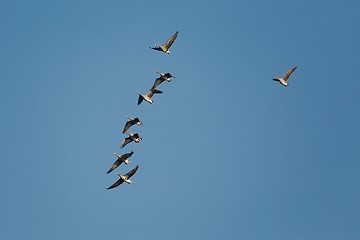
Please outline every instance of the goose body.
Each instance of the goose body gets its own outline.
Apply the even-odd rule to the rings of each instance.
[[[124,175],[120,175],[119,173],[115,173],[119,176],[119,179],[117,181],[107,188],[107,189],[111,189],[117,187],[123,183],[124,182],[129,183],[127,184],[131,184],[133,182],[130,179],[136,172],[138,169],[138,165],[130,171]]]
[[[126,133],[130,136],[126,138],[125,138],[120,146],[120,148],[122,148],[126,146],[128,144],[134,141],[135,143],[139,143],[142,139],[138,133],[133,134],[131,133]]]
[[[143,125],[142,121],[139,118],[135,117],[137,118],[133,118],[128,116],[126,117],[130,120],[128,121],[127,121],[124,127],[123,132],[124,133],[126,133],[128,129],[132,126],[136,124],[137,125]]]
[[[172,45],[177,37],[178,33],[178,30],[174,35],[170,37],[164,45],[156,44],[154,45],[157,47],[149,47],[151,48],[158,51],[161,51],[167,54],[171,54],[171,51],[170,53],[169,49]]]
[[[135,152],[131,151],[132,152],[128,153],[121,155],[121,156],[116,153],[113,154],[118,157],[117,158],[117,159],[110,168],[107,173],[108,174],[118,167],[123,163],[128,164],[126,165],[130,164],[130,160],[127,159],[130,158],[133,154]]]
[[[286,72],[284,76],[282,77],[278,77],[276,76],[272,79],[275,81],[276,81],[280,82],[283,86],[287,87],[289,84],[288,85],[287,81],[290,76],[297,68],[297,66],[294,67]]]

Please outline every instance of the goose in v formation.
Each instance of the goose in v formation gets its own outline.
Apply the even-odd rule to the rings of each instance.
[[[137,166],[130,171],[124,175],[120,175],[119,173],[115,173],[119,176],[119,179],[117,181],[107,188],[107,189],[111,189],[116,187],[120,185],[124,182],[129,183],[127,184],[131,184],[133,182],[130,179],[136,172],[138,169],[138,165],[135,165]]]
[[[134,133],[136,134],[126,132],[127,135],[128,133],[129,137],[125,138],[124,139],[121,145],[120,144],[120,148],[126,147],[125,146],[133,141],[136,143],[139,143],[142,139],[138,133]]]
[[[127,158],[130,158],[133,154],[134,153],[132,150],[131,152],[121,155],[119,155],[116,153],[113,154],[118,157],[117,158],[117,159],[110,168],[107,173],[108,175],[111,172],[123,163],[128,164],[126,165],[130,164],[130,160]]]
[[[171,51],[170,53],[169,49],[172,45],[177,37],[178,33],[178,31],[176,31],[176,33],[168,39],[166,43],[164,45],[156,44],[154,45],[157,47],[149,47],[151,48],[158,51],[161,51],[167,54],[171,54]]]
[[[280,77],[276,76],[272,79],[275,81],[276,81],[280,82],[283,86],[287,87],[289,84],[288,85],[287,81],[290,76],[297,68],[297,66],[296,66],[292,68],[286,72],[284,76],[279,78]]]
[[[124,133],[126,133],[128,129],[132,126],[136,124],[137,125],[143,125],[142,121],[139,118],[135,117],[135,118],[127,116],[127,119],[128,117],[129,121],[127,121],[124,127],[123,132]]]

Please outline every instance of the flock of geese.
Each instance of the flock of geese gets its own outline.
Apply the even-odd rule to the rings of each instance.
[[[146,94],[139,93],[138,100],[137,104],[140,105],[144,100],[152,105],[153,101],[152,98],[154,94],[160,94],[163,92],[157,89],[158,86],[165,81],[170,82],[173,80],[170,78],[175,78],[172,74],[168,73],[164,73],[157,71],[160,76],[156,79],[152,87],[150,88],[148,93]],[[138,117],[132,118],[134,117],[127,116],[128,120],[125,124],[124,128],[122,133],[129,136],[125,138],[119,148],[123,148],[127,145],[132,142],[138,143],[142,140],[141,136],[137,133],[129,133],[128,130],[134,125],[143,125],[142,121]],[[137,171],[139,166],[137,164],[134,168],[125,174],[122,175],[118,173],[115,174],[120,178],[117,181],[106,189],[111,189],[117,187],[125,182],[131,185],[132,181],[130,179]],[[107,172],[107,175],[117,168],[123,163],[127,165],[131,163],[130,162],[129,158],[133,155],[133,151],[120,155],[113,153],[117,158],[110,168]],[[174,42],[178,35],[178,31],[171,37],[170,37],[164,45],[156,44],[155,43],[155,47],[149,47],[155,50],[163,52],[167,54],[171,54],[169,49]]]
[[[154,94],[160,94],[163,92],[157,89],[158,86],[165,81],[170,82],[172,81],[171,78],[175,78],[172,74],[168,73],[164,73],[157,71],[160,76],[156,79],[153,85],[149,90],[147,94],[138,93],[138,100],[137,104],[140,105],[144,100],[152,105],[153,101],[152,98]],[[138,143],[142,140],[141,136],[137,133],[128,133],[129,128],[135,125],[143,125],[142,121],[136,117],[135,118],[127,116],[128,120],[125,125],[123,130],[123,134],[128,134],[128,137],[125,138],[119,148],[124,148],[128,144],[132,142]],[[117,187],[125,182],[131,185],[132,181],[129,179],[138,171],[138,164],[131,170],[123,175],[116,173],[119,179],[106,189],[111,189]],[[133,155],[133,151],[122,155],[114,154],[117,158],[110,168],[107,173],[108,174],[118,167],[123,163],[130,164],[129,158]],[[169,38],[164,45],[156,44],[155,43],[155,47],[150,47],[151,49],[163,52],[167,54],[171,54],[169,50],[172,45],[177,37],[178,30],[174,35]],[[297,69],[297,65],[289,70],[281,77],[276,76],[272,79],[278,82],[286,87],[289,85],[287,81],[292,73]]]

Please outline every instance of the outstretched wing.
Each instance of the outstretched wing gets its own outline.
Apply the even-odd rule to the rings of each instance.
[[[137,106],[138,104],[139,106],[142,102],[144,98],[141,94],[139,94]]]
[[[164,80],[162,77],[160,77],[156,79],[152,87],[152,89],[156,89],[157,86],[161,84]]]
[[[159,51],[164,51],[159,47],[150,47],[151,49]]]
[[[134,124],[136,124],[142,121],[137,117],[133,119]]]
[[[124,127],[123,132],[124,133],[133,125],[134,125],[133,121],[132,120],[128,120],[130,121],[127,121]]]
[[[151,99],[154,94],[154,90],[156,89],[150,89],[148,93],[147,92],[147,97]]]
[[[139,139],[140,137],[141,136],[137,133],[136,133],[132,135],[132,139]]]
[[[163,47],[167,50],[171,47],[177,37],[178,33],[178,30],[172,37],[170,37],[164,45]]]
[[[175,77],[170,74],[172,73],[168,73],[164,74],[164,77],[168,78]]]
[[[284,80],[286,81],[290,76],[297,68],[297,66],[294,67],[286,72],[286,73],[283,77]]]
[[[128,137],[124,139],[122,145],[121,143],[120,148],[122,148],[128,144],[129,143],[133,141],[130,137]]]
[[[118,180],[113,184],[106,189],[111,189],[116,187],[122,184],[124,181],[122,178],[118,178],[120,179]]]
[[[134,152],[132,150],[131,152],[123,154],[121,157],[122,160],[125,160],[129,158],[133,155]]]
[[[127,178],[128,179],[134,175],[138,169],[138,165],[137,164],[135,168],[134,168],[126,174],[125,175]]]
[[[117,159],[113,164],[109,170],[108,170],[107,174],[108,174],[118,167],[119,166],[121,165],[122,161],[119,159]]]

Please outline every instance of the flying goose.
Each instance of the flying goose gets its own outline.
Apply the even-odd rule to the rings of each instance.
[[[138,102],[137,104],[140,105],[142,102],[144,100],[150,103],[151,104],[153,103],[152,96],[155,94],[160,94],[163,92],[154,88],[151,88],[147,94],[146,95],[139,93]]]
[[[159,74],[160,74],[160,78],[159,76],[155,81],[153,86],[152,89],[156,89],[156,87],[166,80],[166,81],[170,82],[172,81],[171,77],[175,78],[176,77],[170,74],[172,73],[163,73],[159,71],[155,71]]]
[[[129,143],[133,141],[136,143],[139,143],[142,139],[138,133],[133,134],[131,133],[126,132],[127,135],[128,133],[129,137],[125,138],[120,146],[120,148],[122,148],[128,144]]]
[[[131,184],[133,182],[130,179],[136,172],[138,169],[138,165],[130,171],[124,175],[121,175],[118,173],[115,174],[119,176],[119,179],[117,181],[107,188],[107,189],[111,189],[116,187],[120,185],[124,182],[129,183],[127,184]]]
[[[170,37],[164,45],[156,44],[154,45],[157,47],[149,47],[155,50],[161,51],[168,54],[171,54],[169,50],[169,49],[172,45],[177,37],[178,33],[178,31],[171,37]]]
[[[272,80],[277,81],[279,82],[286,87],[288,86],[288,85],[287,81],[290,76],[297,68],[297,66],[294,67],[286,72],[284,76],[280,78],[278,76],[274,76],[276,77]]]
[[[109,174],[111,172],[123,163],[123,162],[128,165],[129,163],[130,165],[130,160],[127,159],[130,158],[133,154],[135,152],[131,151],[132,152],[128,153],[121,155],[121,156],[116,153],[113,154],[116,156],[117,156],[117,160],[116,160],[108,171],[107,174]]]
[[[142,121],[139,118],[135,117],[137,118],[133,118],[128,116],[126,117],[130,120],[128,121],[127,121],[124,127],[123,132],[124,133],[126,133],[128,129],[132,126],[136,124],[137,125],[143,125]]]

